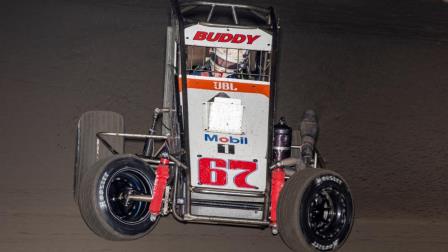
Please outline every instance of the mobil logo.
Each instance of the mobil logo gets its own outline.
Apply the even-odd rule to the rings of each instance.
[[[204,138],[205,141],[208,142],[214,142],[226,144],[248,144],[248,139],[247,137],[237,136],[239,137],[231,136],[222,136],[215,134],[211,134],[205,133]]]

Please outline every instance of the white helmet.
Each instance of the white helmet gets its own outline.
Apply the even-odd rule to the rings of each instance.
[[[229,75],[233,74],[238,70],[241,65],[245,63],[248,56],[248,50],[235,49],[221,48],[211,48],[210,51],[211,55],[210,56],[210,63],[211,71],[216,75],[222,77],[226,77]]]

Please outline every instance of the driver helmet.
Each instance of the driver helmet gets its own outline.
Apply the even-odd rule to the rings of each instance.
[[[234,74],[239,72],[240,69],[244,69],[248,63],[248,50],[240,49],[216,48],[210,48],[210,68],[213,76],[218,77],[227,77]]]

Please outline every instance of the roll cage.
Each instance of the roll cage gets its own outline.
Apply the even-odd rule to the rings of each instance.
[[[265,8],[256,6],[224,3],[217,3],[202,1],[186,1],[180,2],[177,0],[171,0],[172,8],[172,27],[178,27],[177,41],[179,49],[178,51],[180,59],[180,69],[176,72],[187,73],[186,55],[187,49],[185,43],[185,36],[184,32],[185,28],[194,24],[202,24],[207,26],[226,27],[231,27],[247,29],[259,28],[271,34],[272,38],[270,82],[270,104],[269,119],[270,123],[269,136],[269,148],[267,154],[270,160],[272,151],[271,150],[272,128],[274,124],[274,116],[276,97],[276,72],[278,48],[278,32],[279,28],[277,19],[273,7]],[[181,133],[184,137],[183,148],[188,148],[188,134],[182,134],[188,131],[188,104],[184,102],[182,107],[182,111],[178,110],[180,118],[183,116]],[[182,74],[180,81],[177,85],[176,90],[179,90],[179,84],[182,91],[182,97],[180,97],[183,101],[187,100],[187,85],[186,74]],[[225,24],[222,22],[211,22],[214,20],[221,20],[222,14],[230,14],[233,20],[233,24]],[[245,23],[241,24],[240,19],[243,19],[237,14],[241,11],[245,11],[244,20],[258,20],[258,26],[256,21],[250,24]],[[217,16],[218,8],[222,10],[227,10],[227,12],[221,12],[221,16]],[[187,165],[190,162],[186,160]],[[194,12],[196,10],[200,11]]]

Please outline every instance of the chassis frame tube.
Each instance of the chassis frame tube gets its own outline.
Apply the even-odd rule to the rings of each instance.
[[[97,140],[97,153],[98,151],[99,145],[99,141],[101,141],[106,147],[109,151],[115,155],[119,154],[119,152],[114,149],[110,144],[103,136],[107,136],[120,137],[136,139],[142,139],[140,140],[149,139],[164,140],[168,139],[168,136],[156,135],[133,134],[125,133],[105,132],[99,132],[96,134]]]
[[[187,213],[184,217],[184,221],[189,222],[201,223],[210,224],[226,224],[233,225],[250,226],[267,227],[269,224],[269,222],[264,220],[253,220],[243,219],[231,218],[217,217],[199,216],[188,214]]]
[[[124,133],[106,132],[99,132],[98,134],[97,132],[97,137],[102,138],[101,136],[112,136],[129,138],[138,139],[153,139],[164,140],[168,139],[168,136],[159,135],[155,135],[137,134]]]

